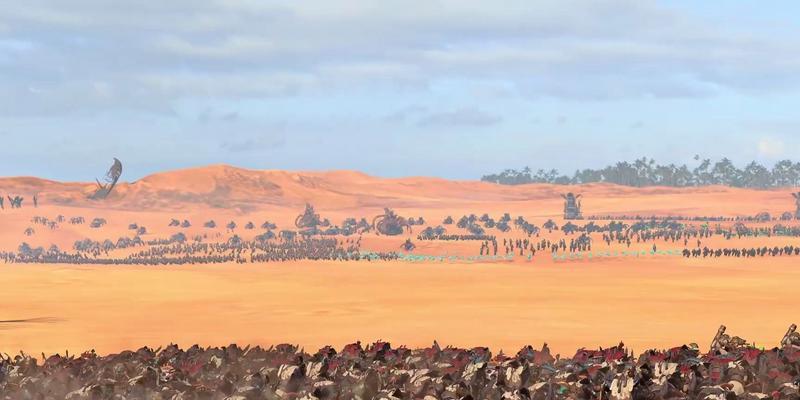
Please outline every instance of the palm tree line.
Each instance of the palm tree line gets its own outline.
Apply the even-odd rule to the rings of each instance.
[[[740,170],[731,160],[725,158],[715,162],[709,159],[700,160],[696,155],[695,160],[700,162],[694,169],[686,165],[670,164],[666,165],[658,164],[655,160],[644,157],[631,162],[619,162],[601,169],[588,169],[578,170],[571,176],[560,174],[557,169],[532,171],[528,166],[520,170],[508,169],[499,173],[482,176],[481,181],[507,185],[514,185],[534,183],[543,183],[567,185],[603,182],[635,187],[657,186],[686,187],[717,185],[745,188],[764,189],[783,187],[800,186],[800,162],[795,163],[790,160],[779,161],[771,169],[753,161]]]

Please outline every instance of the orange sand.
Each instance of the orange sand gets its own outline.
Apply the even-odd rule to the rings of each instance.
[[[796,318],[796,287],[800,273],[789,257],[767,263],[723,261],[709,262],[680,260],[612,261],[558,265],[486,264],[482,265],[378,263],[371,264],[301,263],[289,264],[196,266],[188,268],[0,266],[0,302],[4,319],[39,317],[59,318],[57,322],[16,324],[0,332],[0,350],[11,353],[21,349],[31,352],[75,352],[95,347],[101,354],[144,345],[156,346],[166,343],[220,345],[236,342],[268,345],[284,342],[298,343],[312,350],[329,343],[338,346],[360,339],[365,342],[380,339],[411,346],[428,346],[435,338],[441,343],[463,346],[488,345],[495,349],[515,350],[528,343],[539,345],[546,340],[557,352],[570,353],[580,346],[609,346],[622,339],[636,350],[693,342],[706,346],[720,323],[725,323],[731,332],[767,346],[776,345],[792,318]]]
[[[0,320],[55,317],[51,322],[0,324],[0,352],[79,352],[93,347],[102,354],[145,345],[156,346],[169,343],[219,345],[235,342],[267,345],[290,341],[314,350],[323,345],[382,339],[411,346],[427,346],[436,338],[440,343],[461,346],[485,345],[514,352],[522,345],[548,342],[557,352],[570,353],[580,346],[609,346],[622,339],[636,350],[695,342],[705,347],[722,322],[730,332],[770,347],[777,344],[789,323],[798,322],[795,294],[800,275],[796,257],[756,259],[686,260],[676,256],[556,263],[541,254],[535,263],[450,264],[368,263],[299,263],[252,265],[223,265],[160,268],[0,265]],[[775,215],[794,209],[789,190],[756,191],[716,187],[693,189],[650,188],[636,189],[604,184],[565,188],[552,185],[502,186],[478,182],[457,182],[426,178],[380,179],[353,172],[305,173],[242,170],[219,166],[159,174],[120,187],[106,202],[86,202],[84,195],[92,184],[60,183],[28,178],[0,178],[0,194],[26,195],[25,209],[0,211],[0,250],[16,249],[21,242],[70,249],[74,241],[88,237],[98,240],[132,236],[126,225],[135,222],[148,228],[150,238],[164,238],[176,232],[227,236],[224,224],[236,220],[242,237],[262,232],[241,230],[246,222],[275,221],[282,230],[290,227],[305,202],[312,202],[321,216],[339,224],[345,217],[371,217],[390,206],[403,216],[422,216],[435,227],[446,215],[489,214],[497,220],[505,211],[538,224],[561,213],[561,192],[582,192],[585,214],[752,215],[765,210]],[[418,253],[436,255],[457,249],[461,254],[477,254],[479,243],[418,243]],[[37,214],[52,219],[58,215],[86,217],[86,226],[63,224],[55,231],[29,222]],[[380,238],[364,236],[365,249],[396,250],[406,237]],[[189,219],[195,225],[188,230],[167,227],[170,218]],[[100,230],[87,227],[93,217],[105,217],[109,224]],[[770,244],[800,244],[789,238],[772,238]],[[32,193],[38,193],[42,205],[35,210],[30,204]],[[219,226],[213,233],[201,227],[210,218]],[[37,232],[28,238],[21,233],[31,225]],[[681,243],[660,248],[683,248]]]

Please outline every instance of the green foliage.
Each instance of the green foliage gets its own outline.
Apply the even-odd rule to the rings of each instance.
[[[485,175],[480,180],[507,185],[513,185],[535,183],[562,184],[560,185],[604,182],[636,187],[656,186],[679,187],[689,187],[715,185],[723,185],[735,187],[763,189],[781,187],[800,186],[800,162],[796,163],[789,160],[784,160],[777,163],[770,169],[754,161],[740,170],[727,157],[714,163],[709,159],[700,160],[699,165],[692,169],[685,165],[678,166],[674,164],[664,165],[658,164],[652,159],[642,158],[632,162],[619,162],[614,165],[597,170],[591,169],[579,170],[571,177],[559,174],[557,170],[546,171],[541,169],[534,173],[527,166],[521,170],[508,169],[498,174]]]

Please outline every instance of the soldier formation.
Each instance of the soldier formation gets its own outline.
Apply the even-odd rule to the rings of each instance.
[[[539,252],[551,253],[554,257],[580,254],[594,250],[612,250],[616,244],[631,248],[634,243],[639,247],[645,243],[655,255],[661,242],[668,248],[682,245],[682,249],[673,250],[687,258],[800,256],[800,246],[771,244],[762,241],[756,245],[711,247],[703,244],[706,239],[719,238],[729,241],[736,239],[768,239],[774,237],[800,238],[800,226],[790,226],[785,212],[779,219],[763,212],[751,217],[660,217],[627,219],[623,217],[607,220],[603,217],[590,217],[588,222],[566,220],[562,226],[549,219],[540,227],[519,216],[514,220],[508,212],[496,219],[485,213],[479,217],[475,214],[463,215],[456,221],[450,216],[446,217],[442,225],[425,227],[415,238],[420,241],[473,241],[481,243],[475,250],[482,256],[512,255],[527,256],[530,261]],[[334,225],[326,218],[321,218],[312,205],[308,204],[295,221],[297,231],[284,229],[276,233],[277,225],[268,221],[260,225],[264,232],[247,241],[236,235],[239,225],[233,220],[224,225],[227,234],[233,235],[219,243],[206,243],[207,234],[189,243],[185,236],[178,242],[174,238],[144,241],[139,238],[149,233],[146,227],[133,223],[129,225],[136,237],[107,240],[100,246],[76,245],[73,252],[45,250],[41,247],[20,246],[24,251],[0,253],[0,260],[17,263],[142,264],[146,265],[311,260],[394,260],[400,258],[396,252],[378,252],[366,258],[360,247],[362,235],[373,232],[377,235],[393,236],[411,233],[411,227],[425,224],[424,218],[405,218],[387,208],[369,224],[365,218],[347,218],[339,225]],[[565,215],[573,219],[581,219],[579,195],[565,194]],[[67,219],[60,214],[56,220],[38,216],[31,220],[54,230]],[[193,225],[187,219],[171,218],[166,225],[171,228],[188,228]],[[397,246],[407,252],[413,252],[417,246],[407,236]],[[103,217],[92,218],[90,228],[101,229],[108,223]],[[138,252],[112,253],[131,246],[145,247]],[[545,229],[548,235],[561,231],[562,238],[539,238]],[[84,217],[71,217],[69,223],[75,225],[85,224]],[[250,220],[242,225],[245,231],[253,231],[257,225]],[[210,219],[202,225],[206,229],[217,229],[217,223]],[[37,232],[32,226],[23,231],[25,236],[34,236]],[[9,198],[15,207],[22,205],[22,197]],[[800,207],[800,192],[794,195]],[[461,229],[456,234],[447,231]],[[597,249],[605,243],[606,249]],[[215,238],[222,238],[218,231]],[[502,238],[503,246],[497,245]]]
[[[308,260],[354,261],[391,260],[399,258],[396,252],[373,252],[370,257],[364,256],[360,250],[361,238],[299,238],[275,240],[273,234],[267,241],[261,235],[253,240],[244,240],[235,234],[224,242],[203,243],[204,238],[199,236],[189,241],[183,233],[176,233],[169,239],[156,239],[145,241],[138,235],[131,239],[123,237],[116,241],[106,240],[102,242],[86,239],[75,242],[72,252],[63,251],[52,245],[48,250],[41,247],[34,248],[24,242],[16,252],[0,252],[0,259],[6,263],[92,264],[133,265],[182,265],[224,263],[254,263]],[[122,255],[114,254],[118,250],[125,250]]]
[[[68,354],[37,357],[23,353],[0,356],[0,393],[7,399],[226,399],[234,400],[267,399],[329,400],[337,399],[420,400],[628,400],[695,399],[713,400],[800,399],[800,338],[793,324],[778,346],[767,350],[758,348],[737,337],[729,337],[722,326],[704,355],[695,343],[665,350],[649,350],[637,357],[623,343],[604,349],[580,349],[571,357],[553,356],[546,342],[539,351],[528,345],[513,355],[495,354],[483,346],[470,349],[442,347],[436,342],[429,348],[410,349],[379,341],[365,347],[359,342],[347,345],[339,351],[327,345],[312,355],[288,343],[269,348],[232,346],[205,348],[196,345],[184,350],[175,345],[154,349],[147,347],[106,356],[90,351],[77,356]]]
[[[715,249],[706,247],[693,249],[684,249],[682,253],[685,258],[712,258],[729,257],[746,258],[763,257],[796,256],[800,256],[800,247],[790,246],[761,247],[757,248],[752,247],[746,248],[721,248]]]
[[[6,197],[0,196],[0,209],[4,210],[6,205],[5,202],[6,198],[8,201],[8,205],[10,209],[18,209],[22,208],[22,206],[24,199],[23,197],[16,195],[13,197],[9,195],[4,196]],[[35,200],[37,207],[38,205],[38,200],[39,199]]]
[[[418,241],[472,241],[480,243],[473,250],[480,255],[512,255],[527,256],[530,261],[539,251],[559,256],[589,252],[611,250],[620,245],[629,249],[635,244],[640,251],[643,244],[657,252],[658,247],[676,250],[688,258],[731,257],[798,256],[800,246],[775,245],[766,241],[772,238],[800,238],[800,227],[761,216],[758,224],[742,220],[732,223],[697,221],[688,219],[668,218],[637,219],[633,221],[611,220],[567,221],[561,226],[549,219],[540,227],[519,216],[514,219],[506,212],[497,220],[484,213],[481,217],[471,214],[462,216],[455,225],[426,227],[415,236]],[[147,228],[134,223],[128,225],[134,237],[106,240],[102,246],[74,247],[75,252],[51,252],[41,248],[31,248],[32,252],[0,252],[0,261],[18,263],[138,264],[151,265],[307,260],[394,260],[400,258],[393,252],[375,253],[375,257],[362,257],[361,236],[374,232],[379,235],[410,229],[409,221],[419,222],[422,218],[404,219],[388,209],[370,225],[365,218],[346,218],[339,226],[321,218],[309,204],[295,222],[298,231],[290,230],[273,231],[277,225],[266,220],[260,225],[264,232],[244,241],[237,234],[239,226],[234,220],[224,224],[225,236],[220,232],[210,233],[219,243],[208,243],[209,233],[195,237],[193,242],[188,241],[184,233],[181,241],[175,241],[175,237],[145,241],[140,238],[148,233]],[[83,217],[66,218],[60,214],[55,220],[39,215],[30,221],[54,230],[64,221],[77,225],[87,223]],[[172,218],[164,225],[171,228],[188,228],[193,225],[186,219]],[[712,247],[706,244],[710,241],[718,245],[720,239],[727,241],[748,240],[746,247],[733,245]],[[115,253],[121,242],[145,248],[137,252]],[[100,230],[109,222],[97,216],[91,220],[89,227]],[[417,245],[402,242],[407,236],[397,241],[397,246],[408,252],[414,252]],[[256,224],[250,221],[242,224],[245,231],[256,230]],[[211,219],[203,225],[205,229],[217,229],[217,224]],[[36,229],[32,226],[23,232],[25,236],[36,236]],[[564,235],[560,238],[550,236],[554,233]],[[448,230],[461,230],[451,234]],[[548,236],[540,237],[544,231]]]
[[[24,197],[17,195],[6,195],[4,196],[0,195],[0,210],[5,210],[7,204],[9,207],[9,209],[20,209],[23,207]],[[37,194],[32,195],[32,201],[34,208],[38,208],[39,202],[39,198]]]
[[[644,217],[640,215],[613,215],[599,216],[595,215],[587,217],[590,220],[620,220],[625,221],[636,220],[640,221],[645,220],[659,220],[682,221],[707,222],[760,222],[800,220],[800,192],[791,193],[795,200],[796,208],[794,214],[789,211],[782,213],[780,217],[774,217],[767,212],[762,212],[752,216],[722,217],[724,216],[696,216],[692,217],[680,216],[671,216],[667,217],[659,216],[654,216]],[[564,196],[565,202],[565,219],[574,219],[576,218],[567,218],[568,209],[574,217],[575,212],[580,213],[580,202],[576,203],[576,199],[580,196],[575,196],[570,193]]]

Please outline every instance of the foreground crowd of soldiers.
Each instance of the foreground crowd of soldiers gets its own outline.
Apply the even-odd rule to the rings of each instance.
[[[539,351],[528,345],[514,355],[492,354],[488,348],[459,349],[451,347],[441,348],[436,342],[429,348],[411,350],[380,341],[365,347],[359,342],[345,346],[340,352],[327,346],[312,354],[286,344],[272,348],[230,346],[219,348],[202,348],[196,345],[184,350],[175,345],[157,349],[144,348],[100,357],[92,350],[77,357],[69,354],[37,358],[24,353],[0,356],[0,393],[3,399],[173,399],[227,399],[232,400],[277,399],[330,400],[336,399],[425,400],[532,400],[536,399],[621,400],[702,399],[707,400],[800,399],[800,337],[793,324],[777,348],[759,349],[736,337],[729,337],[722,326],[714,338],[709,352],[703,355],[695,343],[666,350],[649,350],[637,357],[621,343],[610,348],[594,350],[579,349],[573,357],[552,356],[546,343]]]

